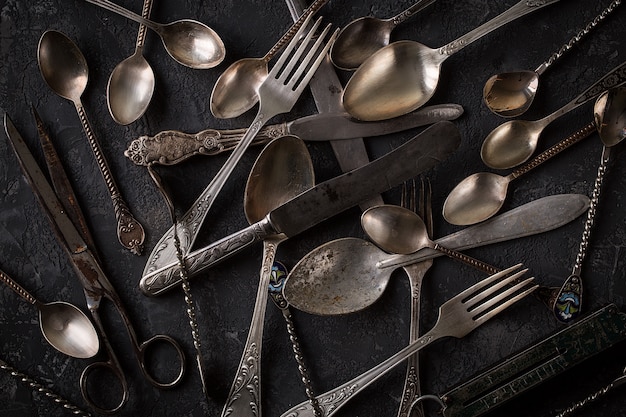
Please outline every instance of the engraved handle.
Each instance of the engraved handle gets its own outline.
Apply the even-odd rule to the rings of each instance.
[[[211,266],[239,252],[250,245],[276,233],[268,220],[265,219],[240,231],[219,240],[204,248],[185,255],[185,266],[190,277]],[[147,296],[157,296],[181,283],[178,261],[174,261],[158,269],[155,268],[143,276],[140,282],[140,288]]]
[[[415,3],[397,15],[391,18],[391,21],[394,26],[396,26],[401,23],[402,23],[423,9],[435,2],[435,0],[420,0]]]
[[[590,136],[597,129],[593,121],[584,127],[537,156],[521,167],[511,172],[508,176],[509,180],[513,180],[535,168],[573,145]]]
[[[284,46],[288,44],[296,33],[301,27],[310,14],[311,15],[315,13],[329,1],[327,0],[315,0],[303,13],[294,23],[290,28],[277,42],[263,58],[266,63],[270,61]]]
[[[136,53],[140,53],[144,45],[147,28],[144,24],[140,24],[138,31],[138,34],[136,42]],[[144,0],[143,5],[142,12],[141,16],[145,19],[149,18],[151,11],[153,0]]]
[[[117,223],[117,234],[119,242],[126,248],[136,255],[140,255],[143,248],[143,244],[145,239],[145,233],[143,227],[133,216],[121,195],[113,178],[106,160],[102,152],[99,144],[91,128],[82,105],[79,101],[75,105],[82,125],[90,146],[93,152],[99,168],[104,179],[112,201],[115,212]]]
[[[141,136],[131,142],[124,155],[137,165],[148,166],[153,164],[170,165],[178,164],[195,155],[204,155],[211,156],[234,149],[241,140],[247,129],[224,130],[208,129],[192,134],[171,130],[162,131],[153,136]],[[256,136],[250,145],[263,145],[274,139],[288,134],[286,123],[265,126]]]
[[[25,300],[34,306],[38,301],[27,291],[22,287],[15,281],[5,273],[2,271],[0,271],[0,280],[4,283],[16,293]]]
[[[128,10],[117,4],[107,0],[85,0],[88,2],[98,6],[136,22],[145,26],[151,29],[160,34],[162,34],[163,25],[153,22]]]
[[[533,12],[560,0],[522,0],[504,12],[457,39],[440,48],[439,52],[444,55],[448,56],[455,53],[482,37],[506,24],[527,14]]]
[[[443,253],[447,256],[460,261],[470,266],[487,273],[491,275],[500,272],[501,270],[497,268],[479,260],[469,256],[457,251],[446,248],[435,242],[433,248]]]

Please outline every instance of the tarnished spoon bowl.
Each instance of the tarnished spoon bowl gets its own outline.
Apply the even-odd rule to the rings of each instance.
[[[118,123],[123,125],[127,125],[135,121],[144,114],[151,100],[155,86],[155,78],[153,70],[142,54],[138,49],[134,54],[119,63],[111,74],[107,88],[108,106],[113,119]]]
[[[626,138],[626,87],[617,87],[604,92],[596,101],[594,105],[594,120],[603,144],[608,147],[614,146]]]
[[[361,217],[361,224],[363,229],[369,238],[378,246],[382,249],[391,253],[400,254],[411,254],[429,245],[428,233],[425,225],[423,221],[415,212],[399,206],[393,205],[383,205],[370,208],[363,213]]]
[[[493,112],[503,117],[514,117],[519,116],[526,112],[531,105],[536,95],[539,84],[539,75],[534,71],[518,71],[503,73],[490,77],[483,88],[483,96],[486,106]]]
[[[498,212],[502,206],[506,198],[508,186],[511,178],[487,172],[481,172],[470,175],[460,182],[450,193],[446,199],[443,206],[443,216],[445,220],[452,224],[459,225],[470,225],[489,218]]]
[[[346,70],[353,70],[357,68],[368,58],[377,51],[389,44],[391,32],[395,25],[390,19],[381,19],[367,16],[357,19],[352,22],[343,28],[340,32],[330,51],[330,56],[331,60],[336,67]]]
[[[215,117],[225,119],[237,117],[253,107],[258,101],[257,91],[260,86],[268,76],[268,64],[266,60],[254,58],[246,58],[235,62],[220,76],[215,84],[211,95],[210,106],[210,110]]]
[[[53,91],[60,96],[74,102],[79,102],[88,82],[88,67],[85,59],[82,53],[70,39],[62,33],[55,31],[46,31],[40,40],[38,51],[38,60],[40,69],[43,77],[46,82]]]
[[[488,166],[495,169],[505,169],[512,168],[526,161],[532,156],[536,149],[540,135],[545,127],[551,120],[547,119],[541,119],[536,121],[516,120],[512,120],[502,124],[494,129],[485,139],[481,147],[480,155],[484,163]]]
[[[56,302],[44,304],[37,302],[36,305],[39,310],[41,331],[48,342],[57,350],[67,355],[78,358],[89,358],[95,356],[99,349],[99,340],[95,329],[92,323],[82,311],[73,305],[65,302]]]

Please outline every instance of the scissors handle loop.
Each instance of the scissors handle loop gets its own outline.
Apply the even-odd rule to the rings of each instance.
[[[137,351],[137,356],[142,372],[147,380],[154,386],[161,389],[167,389],[176,386],[182,379],[184,374],[186,361],[184,352],[178,342],[168,335],[158,334],[145,341],[138,346]],[[147,367],[145,355],[149,347],[159,343],[166,343],[172,346],[178,355],[179,369],[178,375],[174,379],[169,382],[159,382]]]
[[[115,363],[111,360],[105,362],[103,361],[91,363],[84,369],[80,377],[80,385],[81,393],[86,403],[97,412],[101,414],[113,414],[120,410],[127,402],[129,393],[127,381],[118,363]],[[112,373],[118,381],[122,389],[122,397],[119,403],[111,408],[107,408],[104,406],[99,406],[89,393],[89,381],[90,377],[96,369],[101,369],[112,372]]]

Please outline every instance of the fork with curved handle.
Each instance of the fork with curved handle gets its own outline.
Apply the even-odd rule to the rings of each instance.
[[[434,341],[444,337],[452,337],[461,338],[535,290],[538,286],[532,283],[534,278],[530,277],[506,289],[505,287],[517,281],[528,269],[519,270],[522,264],[518,264],[486,278],[463,291],[440,306],[438,319],[434,326],[425,334],[383,362],[348,382],[328,392],[317,397],[326,417],[330,417],[357,394],[387,372]],[[304,402],[283,413],[281,417],[314,417],[314,412],[310,402]]]
[[[325,41],[326,36],[330,30],[330,24],[313,40],[314,35],[321,22],[321,18],[317,20],[305,38],[299,42],[308,26],[311,18],[310,15],[283,52],[258,91],[260,105],[256,117],[221,169],[189,209],[179,220],[179,233],[181,248],[184,254],[188,254],[214,201],[245,151],[263,126],[273,116],[290,111],[322,61],[336,36],[337,31]],[[170,228],[161,238],[150,255],[142,276],[146,276],[163,266],[177,261],[173,240],[173,228]],[[310,45],[310,51],[306,52]]]

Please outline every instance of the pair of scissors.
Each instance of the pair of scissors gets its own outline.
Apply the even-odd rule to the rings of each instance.
[[[102,299],[106,298],[113,304],[120,316],[126,329],[137,361],[144,376],[153,386],[164,389],[173,387],[181,381],[185,370],[185,357],[182,349],[176,340],[166,335],[158,334],[141,343],[140,342],[119,296],[105,274],[95,252],[95,248],[83,216],[77,203],[62,166],[42,123],[35,112],[38,130],[54,190],[41,170],[23,139],[6,113],[4,117],[5,131],[12,145],[24,174],[43,210],[51,222],[57,239],[66,251],[76,272],[84,291],[88,308],[99,332],[102,344],[108,356],[108,360],[91,363],[85,368],[80,377],[81,394],[90,407],[102,414],[112,414],[121,409],[127,401],[129,392],[126,376],[108,339],[98,311]],[[178,375],[171,382],[160,382],[151,373],[146,362],[146,351],[156,343],[165,343],[171,345],[177,353],[180,364]],[[89,392],[98,378],[90,377],[97,370],[111,372],[121,385],[122,393],[120,401],[112,407],[96,404]]]

